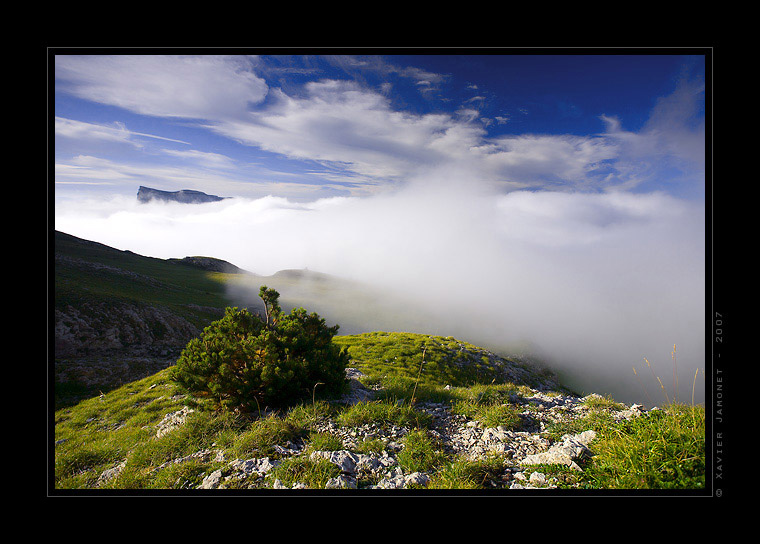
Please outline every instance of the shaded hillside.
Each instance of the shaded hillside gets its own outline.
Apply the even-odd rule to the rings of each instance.
[[[64,405],[152,374],[172,364],[189,340],[199,335],[203,328],[222,315],[230,302],[225,293],[225,278],[231,274],[199,268],[196,263],[152,258],[121,250],[56,231],[53,238],[52,254],[54,299],[48,309],[54,319],[49,334],[53,350],[56,405]]]
[[[55,292],[55,341],[56,357],[71,357],[118,352],[129,353],[164,352],[182,347],[211,320],[222,314],[229,302],[224,293],[224,273],[207,271],[181,262],[146,257],[85,240],[56,231],[54,240]]]

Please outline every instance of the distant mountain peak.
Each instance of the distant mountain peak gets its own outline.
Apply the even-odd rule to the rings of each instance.
[[[215,202],[227,198],[214,195],[210,195],[199,191],[186,189],[177,191],[164,191],[143,186],[139,186],[137,197],[138,202],[145,203],[154,200],[194,204],[198,203]]]

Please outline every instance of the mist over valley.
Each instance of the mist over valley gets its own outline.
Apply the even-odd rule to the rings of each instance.
[[[455,190],[431,192],[410,188],[369,198],[333,198],[305,204],[272,197],[257,199],[232,198],[221,202],[189,205],[162,202],[138,203],[124,199],[80,202],[74,207],[58,206],[56,229],[122,249],[166,259],[199,254],[225,260],[253,274],[239,274],[227,283],[226,291],[233,305],[259,307],[258,290],[263,283],[280,291],[283,307],[303,306],[340,325],[340,335],[381,330],[452,336],[503,353],[520,351],[543,360],[579,391],[607,393],[625,402],[643,401],[642,397],[662,398],[660,387],[644,364],[646,357],[666,385],[668,394],[674,394],[672,350],[677,347],[678,398],[690,398],[695,370],[704,371],[704,221],[701,207],[661,194],[582,195],[562,193],[516,192],[501,196]],[[695,401],[703,401],[704,383],[701,373],[695,388]]]

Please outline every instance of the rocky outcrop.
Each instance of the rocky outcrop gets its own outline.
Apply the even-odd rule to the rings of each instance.
[[[432,402],[419,403],[414,407],[430,416],[431,422],[428,432],[448,455],[474,461],[497,455],[508,461],[505,470],[490,482],[491,487],[506,489],[527,489],[572,487],[574,480],[573,472],[581,472],[584,461],[592,455],[595,432],[590,429],[552,441],[544,431],[553,423],[583,419],[593,409],[588,401],[599,395],[582,397],[531,391],[509,401],[521,407],[522,430],[510,430],[503,427],[491,428],[452,412],[448,404]],[[213,467],[195,487],[199,489],[307,489],[306,485],[300,482],[290,486],[273,477],[272,470],[286,459],[297,456],[307,456],[310,461],[326,460],[338,467],[339,475],[327,481],[326,489],[357,489],[363,480],[362,489],[425,489],[433,474],[422,472],[405,472],[399,462],[399,454],[404,448],[404,437],[412,430],[394,425],[368,424],[356,427],[344,427],[327,418],[315,425],[314,431],[329,434],[340,439],[343,447],[332,451],[310,451],[304,439],[274,446],[275,455],[241,459],[227,459],[223,450],[204,450],[164,463],[168,465],[194,460],[213,463]],[[352,384],[351,391],[340,401],[350,403],[370,401],[376,392],[363,388],[356,378],[361,374],[355,369],[346,369]],[[157,425],[157,435],[164,435],[183,423],[192,410],[187,407],[169,414]],[[641,406],[635,404],[624,409],[608,408],[615,420],[623,421],[638,417],[643,413]],[[382,452],[356,453],[360,444],[369,439],[383,443]],[[570,471],[546,474],[534,465],[559,465],[569,467]],[[122,462],[104,472],[100,479],[106,481],[120,470]]]
[[[146,203],[155,200],[167,202],[173,202],[194,204],[221,201],[226,197],[220,197],[215,195],[211,195],[195,190],[164,191],[142,186],[138,188],[137,199],[139,203]]]
[[[92,300],[75,300],[68,304],[56,305],[54,312],[54,347],[56,359],[116,355],[137,357],[154,356],[162,357],[182,349],[188,341],[200,334],[200,327],[187,319],[200,316],[197,322],[201,323],[224,315],[224,308],[206,307],[189,304],[184,306],[182,315],[176,311],[162,305],[115,299],[99,302]],[[55,253],[55,268],[104,278],[108,281],[127,282],[144,290],[177,291],[177,286],[165,283],[150,276],[100,262]],[[237,269],[234,265],[214,259],[216,268],[221,267],[226,270]]]

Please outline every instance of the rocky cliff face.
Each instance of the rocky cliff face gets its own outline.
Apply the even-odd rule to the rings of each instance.
[[[200,328],[165,307],[123,302],[119,303],[85,303],[76,308],[70,306],[55,309],[54,347],[55,363],[55,383],[77,384],[86,388],[101,388],[106,390],[119,385],[143,378],[173,364],[186,344],[200,333]],[[216,312],[221,316],[224,311],[213,308],[197,308],[207,313]]]
[[[204,193],[199,191],[191,190],[181,190],[172,192],[159,190],[147,187],[140,186],[138,190],[137,197],[138,202],[145,203],[154,200],[193,204],[221,201],[226,197],[221,197]]]
[[[185,319],[162,307],[129,303],[112,303],[106,304],[86,303],[77,308],[71,306],[55,309],[55,354],[57,358],[120,354],[141,355],[162,355],[182,348],[191,339],[199,334],[199,329]]]

